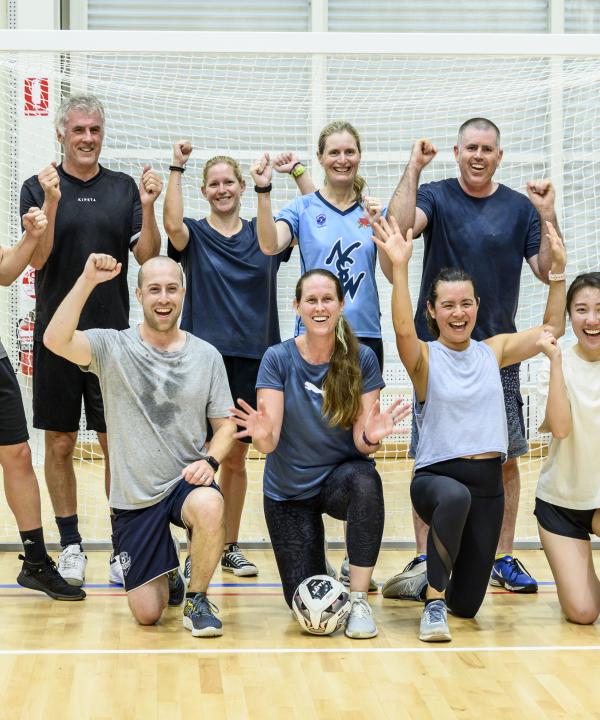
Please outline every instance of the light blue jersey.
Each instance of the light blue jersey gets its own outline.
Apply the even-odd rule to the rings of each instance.
[[[344,315],[359,338],[381,338],[380,311],[375,272],[377,250],[372,238],[372,228],[365,218],[363,209],[358,202],[343,212],[326,201],[317,190],[317,192],[296,198],[281,210],[275,220],[287,223],[300,248],[302,273],[317,268],[322,268],[332,271],[339,279],[343,289],[345,302]],[[296,336],[301,332],[299,318],[296,325]]]

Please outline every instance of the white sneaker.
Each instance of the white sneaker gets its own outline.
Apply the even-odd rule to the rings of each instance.
[[[120,585],[124,586],[124,576],[122,567],[121,562],[120,555],[115,555],[113,551],[110,557],[109,566],[109,583],[111,584]]]
[[[85,572],[87,561],[87,557],[82,550],[79,544],[73,544],[67,546],[60,554],[58,560],[58,570],[60,574],[67,583],[73,586],[81,587],[84,583],[85,579]]]
[[[340,570],[339,577],[340,582],[348,587],[350,584],[350,579],[349,560],[347,556],[343,560]],[[369,584],[369,592],[377,592],[379,588],[378,583],[371,577]]]
[[[346,636],[355,639],[366,639],[374,637],[378,634],[377,628],[373,619],[371,609],[367,599],[367,593],[363,592],[350,592],[351,607],[350,612],[347,620],[345,632]]]

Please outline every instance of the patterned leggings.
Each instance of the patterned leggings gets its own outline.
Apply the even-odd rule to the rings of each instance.
[[[282,583],[285,600],[291,606],[294,591],[303,580],[313,575],[326,573],[324,542],[324,529],[322,514],[326,513],[334,518],[347,521],[347,547],[350,563],[362,567],[370,567],[375,565],[380,548],[384,523],[384,503],[381,479],[372,462],[360,460],[354,460],[339,465],[325,480],[318,495],[309,499],[277,501],[264,496],[264,511],[272,545]]]

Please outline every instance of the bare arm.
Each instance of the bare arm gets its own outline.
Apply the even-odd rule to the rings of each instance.
[[[539,429],[543,432],[551,432],[554,437],[559,439],[566,438],[572,430],[572,418],[570,405],[567,394],[562,367],[562,355],[555,338],[548,335],[538,341],[539,348],[546,354],[550,361],[550,373],[546,408],[544,420]]]
[[[149,259],[158,255],[160,251],[161,238],[155,215],[154,205],[162,190],[162,179],[152,170],[150,165],[144,165],[139,187],[142,207],[142,226],[139,239],[133,249],[134,257],[140,265]]]
[[[235,425],[229,418],[210,418],[209,421],[213,430],[213,436],[209,444],[207,454],[213,457],[216,461],[220,463],[224,460],[232,446],[234,441]],[[207,486],[212,484],[215,478],[215,469],[206,459],[202,458],[191,463],[182,470],[182,478],[192,485]]]
[[[9,286],[23,271],[31,261],[33,255],[47,228],[47,220],[43,211],[35,207],[31,207],[23,217],[23,224],[25,231],[22,237],[14,246],[7,248],[0,247],[0,285]]]
[[[420,139],[415,142],[412,149],[410,159],[398,184],[390,200],[387,213],[388,217],[394,217],[398,224],[401,233],[404,237],[410,227],[413,231],[413,237],[418,237],[428,224],[425,214],[416,208],[416,198],[421,172],[433,159],[437,153],[437,149],[428,139]]]
[[[362,395],[360,413],[353,425],[353,438],[355,446],[359,452],[366,455],[376,452],[382,441],[387,435],[401,431],[398,423],[411,412],[411,405],[398,398],[386,411],[382,412],[380,406],[380,390],[377,389]]]
[[[549,180],[535,180],[528,182],[527,187],[528,196],[538,213],[540,220],[540,246],[538,254],[531,257],[527,261],[535,275],[542,281],[547,284],[552,260],[552,252],[545,229],[550,221],[558,236],[562,239],[561,231],[559,227],[555,209],[555,188]]]
[[[179,251],[184,250],[189,241],[189,230],[183,221],[184,212],[182,188],[182,172],[170,171],[163,209],[163,224],[171,244]],[[181,140],[173,145],[173,153],[172,166],[184,168],[189,158],[193,148],[190,142],[186,140]]]
[[[82,274],[60,304],[46,329],[43,339],[44,345],[54,353],[76,364],[83,366],[88,366],[92,359],[90,343],[84,332],[76,330],[84,306],[91,293],[98,284],[111,280],[118,275],[122,265],[109,255],[99,254],[91,254],[87,261]]]
[[[262,252],[267,255],[276,255],[286,249],[292,241],[291,232],[286,222],[274,222],[271,203],[270,192],[259,192],[257,199],[257,233],[260,247]],[[268,153],[265,153],[260,160],[249,169],[256,187],[265,188],[271,185],[272,175],[272,168]]]
[[[415,327],[408,283],[408,268],[412,250],[412,232],[409,228],[405,239],[400,232],[397,221],[392,217],[389,223],[384,218],[373,226],[375,233],[374,240],[380,250],[386,253],[393,267],[392,316],[397,346],[401,360],[413,383],[419,401],[423,401],[425,397],[428,373],[428,346],[418,338]]]
[[[30,259],[29,264],[37,270],[42,268],[48,260],[53,248],[54,235],[56,215],[61,196],[60,185],[60,178],[56,166],[56,162],[53,162],[48,166],[39,172],[38,176],[38,180],[44,193],[44,202],[42,206],[42,210],[46,216],[47,220],[47,225],[44,232],[40,237],[36,247]]]

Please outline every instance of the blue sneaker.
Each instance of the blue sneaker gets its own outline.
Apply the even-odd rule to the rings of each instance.
[[[511,592],[520,593],[535,593],[538,589],[537,582],[530,574],[519,560],[510,555],[506,555],[500,559],[495,561],[493,567],[490,580],[490,585],[499,587],[503,587]]]
[[[444,600],[438,599],[427,603],[423,611],[420,625],[419,640],[426,642],[442,642],[451,640],[451,636],[448,625],[447,616],[447,608]]]
[[[183,626],[187,629],[191,631],[194,637],[213,637],[222,635],[222,623],[214,614],[219,610],[214,604],[209,601],[205,593],[199,592],[192,598],[187,599],[184,606],[183,619]]]

